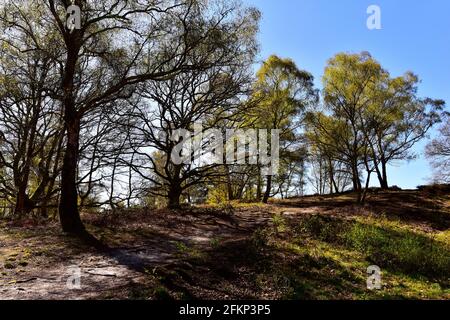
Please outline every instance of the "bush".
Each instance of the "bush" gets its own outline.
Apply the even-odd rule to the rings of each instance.
[[[346,221],[339,219],[318,215],[314,215],[301,220],[296,229],[297,234],[309,236],[315,239],[327,242],[341,242],[341,234],[344,232],[348,225]]]
[[[268,245],[271,234],[270,230],[265,228],[258,228],[253,234],[251,241],[255,249],[258,250],[262,249]]]
[[[228,201],[228,196],[226,190],[221,186],[217,186],[219,187],[213,188],[208,190],[207,200],[207,204],[214,205],[220,204],[224,203]]]
[[[225,202],[227,203],[221,203],[218,207],[219,213],[224,216],[230,216],[234,215],[235,211],[235,209],[233,206],[230,202]]]
[[[287,229],[287,224],[285,219],[280,215],[275,214],[272,218],[272,222],[274,226],[277,233],[282,233],[286,231]]]

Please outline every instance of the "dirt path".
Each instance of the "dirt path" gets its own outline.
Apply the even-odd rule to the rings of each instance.
[[[94,234],[104,242],[110,244],[110,249],[100,252],[84,246],[73,239],[68,239],[60,234],[57,226],[38,227],[29,233],[30,226],[4,227],[0,229],[0,256],[4,265],[0,267],[0,299],[81,299],[112,298],[128,298],[133,287],[145,286],[149,280],[148,273],[157,268],[182,261],[185,251],[208,251],[218,241],[222,242],[251,236],[253,230],[267,223],[271,216],[267,209],[251,208],[237,211],[232,217],[200,213],[192,213],[184,215],[148,215],[143,218],[135,218],[125,219],[126,223],[112,229],[99,226],[94,228]],[[80,274],[79,283],[75,278]]]

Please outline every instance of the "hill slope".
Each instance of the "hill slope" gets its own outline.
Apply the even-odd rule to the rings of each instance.
[[[365,207],[354,205],[355,195],[319,196],[276,201],[269,205],[236,204],[219,207],[196,207],[177,212],[139,210],[122,212],[114,216],[85,215],[90,232],[110,248],[98,251],[60,233],[57,223],[38,223],[31,220],[0,223],[0,298],[13,299],[70,299],[105,298],[156,299],[178,298],[219,299],[309,299],[450,298],[449,274],[450,266],[450,192],[444,189],[426,188],[420,191],[372,192]],[[381,290],[367,290],[367,266],[376,265],[381,269]],[[73,267],[81,268],[81,290],[72,290],[65,285]]]

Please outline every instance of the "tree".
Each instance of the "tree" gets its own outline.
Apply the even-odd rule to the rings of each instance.
[[[256,128],[265,129],[274,129],[281,130],[280,139],[280,144],[284,150],[288,150],[290,145],[297,140],[295,134],[300,127],[302,112],[309,106],[317,102],[317,93],[314,87],[312,75],[304,70],[300,70],[292,60],[288,59],[283,59],[273,55],[267,59],[257,73],[257,79],[254,86],[254,92],[252,98],[256,102],[254,107],[247,116],[247,121],[253,124]],[[272,191],[272,175],[266,175],[266,189],[263,196],[263,202],[267,203]]]
[[[323,113],[323,112],[316,111],[308,113],[305,119],[305,136],[309,145],[309,160],[313,175],[312,179],[314,182],[317,193],[321,194],[325,193],[326,188],[331,195],[333,191],[338,192],[344,191],[348,185],[348,179],[353,180],[350,157],[349,146],[348,142],[351,138],[351,132],[345,122]]]
[[[365,150],[366,138],[361,121],[363,113],[371,102],[375,88],[385,75],[384,71],[381,67],[368,53],[356,54],[345,54],[341,53],[330,59],[326,68],[323,78],[323,92],[325,107],[330,112],[332,127],[338,126],[339,130],[331,130],[325,125],[320,125],[320,116],[316,122],[324,133],[329,136],[327,140],[332,140],[340,160],[347,163],[352,173],[353,188],[356,192],[362,190],[361,178],[359,168],[363,164],[362,155]]]
[[[200,64],[202,68],[186,71],[164,81],[151,81],[139,87],[140,100],[136,103],[130,116],[137,120],[131,133],[134,144],[134,151],[138,156],[132,165],[142,178],[149,181],[152,186],[149,190],[156,196],[166,197],[168,201],[168,208],[179,209],[181,195],[198,184],[204,184],[214,178],[219,178],[224,175],[224,171],[216,169],[222,165],[222,162],[208,163],[204,161],[204,154],[214,143],[223,142],[224,125],[229,125],[243,108],[242,97],[248,93],[252,78],[251,69],[257,49],[255,36],[258,29],[259,13],[252,9],[242,9],[238,7],[225,7],[221,19],[222,23],[215,22],[214,26],[209,26],[210,22],[197,22],[205,28],[215,28],[214,41],[185,56],[186,62],[191,65]],[[182,152],[182,163],[173,161],[173,153],[181,153],[175,148],[182,143],[196,143],[209,129],[220,130],[220,138],[204,136],[190,151]],[[150,148],[157,149],[159,156],[159,165],[148,152]],[[196,132],[195,124],[201,125],[200,132]],[[178,136],[182,130],[189,137]],[[196,134],[193,138],[189,132]]]
[[[306,169],[305,168],[305,160],[307,153],[305,149],[300,147],[294,151],[289,151],[283,152],[280,156],[280,166],[278,175],[275,176],[274,183],[276,186],[277,190],[276,194],[280,194],[281,198],[284,199],[288,198],[293,195],[302,195],[304,192],[304,181],[303,181]]]
[[[12,42],[4,38],[0,50],[0,165],[3,169],[3,173],[0,179],[0,187],[3,198],[14,203],[15,215],[24,215],[39,207],[43,216],[47,215],[47,207],[50,201],[54,202],[59,189],[58,179],[61,168],[63,136],[64,132],[57,103],[49,97],[46,89],[55,85],[58,79],[56,65],[50,58],[38,51],[28,51],[24,52]],[[30,35],[24,35],[23,42],[27,44],[33,41]],[[7,21],[0,19],[0,29],[7,27]],[[54,50],[49,43],[48,51]]]
[[[204,1],[192,0],[180,2],[167,0],[152,2],[113,0],[106,1],[84,0],[49,0],[45,1],[35,0],[24,1],[19,3],[9,0],[2,5],[2,21],[6,22],[2,34],[17,35],[13,37],[1,37],[2,44],[8,42],[17,47],[23,52],[34,51],[47,55],[58,65],[60,84],[56,89],[48,88],[51,97],[61,104],[66,136],[61,177],[61,196],[59,206],[59,214],[62,227],[65,232],[82,235],[86,233],[78,212],[77,167],[80,154],[80,134],[81,124],[86,115],[112,102],[129,99],[133,94],[137,84],[149,81],[166,80],[185,71],[206,68],[215,61],[222,51],[216,40],[217,32],[234,7],[226,5],[221,1]],[[81,10],[81,28],[68,29],[65,19],[69,5],[77,5]],[[210,54],[201,56],[202,60],[191,59],[192,65],[186,61],[186,56],[196,57],[196,49]],[[44,41],[52,41],[52,46],[63,49],[57,52],[49,51]],[[24,36],[30,36],[31,42],[23,42]]]
[[[419,81],[417,76],[409,72],[403,76],[395,78],[390,78],[387,73],[386,76],[376,89],[372,102],[364,112],[362,116],[363,129],[372,154],[373,163],[381,188],[389,189],[387,170],[387,165],[397,160],[409,160],[416,157],[411,151],[414,145],[425,137],[428,132],[440,119],[439,112],[445,106],[442,100],[422,99],[417,97],[417,86]]]
[[[397,160],[406,160],[415,157],[410,151],[413,146],[424,137],[429,130],[439,119],[439,112],[443,106],[443,101],[417,98],[418,77],[411,73],[406,73],[403,77],[394,78],[374,59],[368,53],[354,54],[346,54],[340,53],[329,61],[323,78],[324,86],[323,92],[325,112],[313,112],[308,116],[309,130],[309,138],[317,149],[327,158],[330,169],[332,162],[344,163],[351,171],[353,189],[362,195],[363,188],[361,170],[366,172],[366,185],[368,187],[371,173],[376,172],[382,189],[388,188],[387,165]],[[334,176],[330,170],[330,182]]]
[[[426,148],[426,153],[427,157],[431,160],[431,163],[435,171],[434,174],[434,181],[439,182],[450,183],[450,126],[449,115],[443,119],[447,120],[445,123],[439,130],[439,136],[429,143]]]

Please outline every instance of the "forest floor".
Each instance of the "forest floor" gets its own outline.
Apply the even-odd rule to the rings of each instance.
[[[35,220],[0,221],[0,299],[411,299],[450,299],[450,191],[430,188],[420,191],[372,192],[365,206],[357,206],[353,194],[334,196],[316,196],[276,201],[268,205],[240,204],[217,207],[194,207],[176,212],[164,210],[131,210],[113,215],[84,214],[83,218],[90,233],[109,247],[101,250],[95,249],[61,233],[57,222],[39,222]],[[381,269],[381,290],[367,290],[367,266],[376,265]],[[78,272],[81,276],[79,286],[71,280]]]

